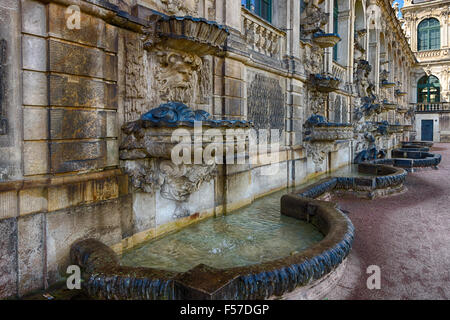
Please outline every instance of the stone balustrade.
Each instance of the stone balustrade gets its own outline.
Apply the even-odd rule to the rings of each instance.
[[[450,50],[448,49],[439,49],[437,50],[429,50],[417,52],[417,58],[420,60],[436,59],[436,58],[448,56],[450,54]]]
[[[248,10],[242,7],[242,22],[244,38],[247,43],[253,50],[265,55],[272,57],[280,57],[282,44],[286,34],[252,13]]]
[[[450,102],[442,102],[438,103],[423,103],[411,104],[416,112],[450,112]]]
[[[339,64],[334,61],[333,60],[332,69],[332,73],[334,77],[341,79],[345,79],[346,69],[345,67]]]

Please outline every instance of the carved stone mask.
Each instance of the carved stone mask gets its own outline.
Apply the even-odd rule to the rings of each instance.
[[[160,68],[156,71],[155,77],[159,84],[160,90],[160,96],[162,100],[169,101],[177,101],[185,103],[191,102],[193,95],[193,91],[196,81],[196,71],[198,71],[202,65],[202,60],[198,57],[191,54],[176,52],[158,52],[158,57],[160,64]]]

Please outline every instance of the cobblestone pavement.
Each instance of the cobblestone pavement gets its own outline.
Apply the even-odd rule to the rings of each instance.
[[[349,198],[336,199],[343,209],[349,211],[349,216],[357,229],[353,249],[349,257],[349,263],[344,275],[335,289],[324,298],[327,299],[450,299],[450,144],[435,144],[431,152],[442,154],[443,160],[438,170],[426,169],[409,174],[406,182],[407,192],[397,195],[372,201]],[[378,265],[381,269],[381,290],[369,290],[366,283],[369,276],[366,272],[369,265]]]

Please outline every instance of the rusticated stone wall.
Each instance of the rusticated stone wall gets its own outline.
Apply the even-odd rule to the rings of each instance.
[[[8,1],[0,6],[1,74],[1,121],[8,126],[0,134],[0,257],[0,298],[23,295],[61,280],[67,270],[69,246],[77,239],[91,237],[102,238],[111,246],[120,242],[133,226],[132,212],[127,179],[118,168],[118,59],[119,28],[107,23],[103,19],[81,12],[81,29],[69,29],[66,24],[68,13],[65,5],[30,0]]]
[[[117,151],[117,140],[116,111],[118,106],[117,95],[117,67],[118,31],[116,27],[106,24],[103,20],[81,13],[81,29],[69,29],[66,25],[67,18],[66,7],[53,3],[47,5],[36,3],[23,6],[23,15],[29,14],[29,19],[23,22],[22,52],[23,74],[24,158],[24,176],[31,176],[51,173],[55,174],[100,169],[117,166],[118,162]],[[29,24],[31,19],[39,21],[40,25]]]

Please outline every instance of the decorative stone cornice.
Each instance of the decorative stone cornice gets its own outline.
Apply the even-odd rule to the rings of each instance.
[[[194,53],[199,56],[210,54],[216,54],[222,51],[226,40],[229,34],[228,28],[215,22],[200,18],[196,18],[189,16],[179,17],[181,16],[168,16],[158,12],[156,12],[148,17],[148,26],[144,31],[146,37],[144,41],[144,47],[148,50],[152,49],[155,45],[163,43],[166,47],[187,52]]]

